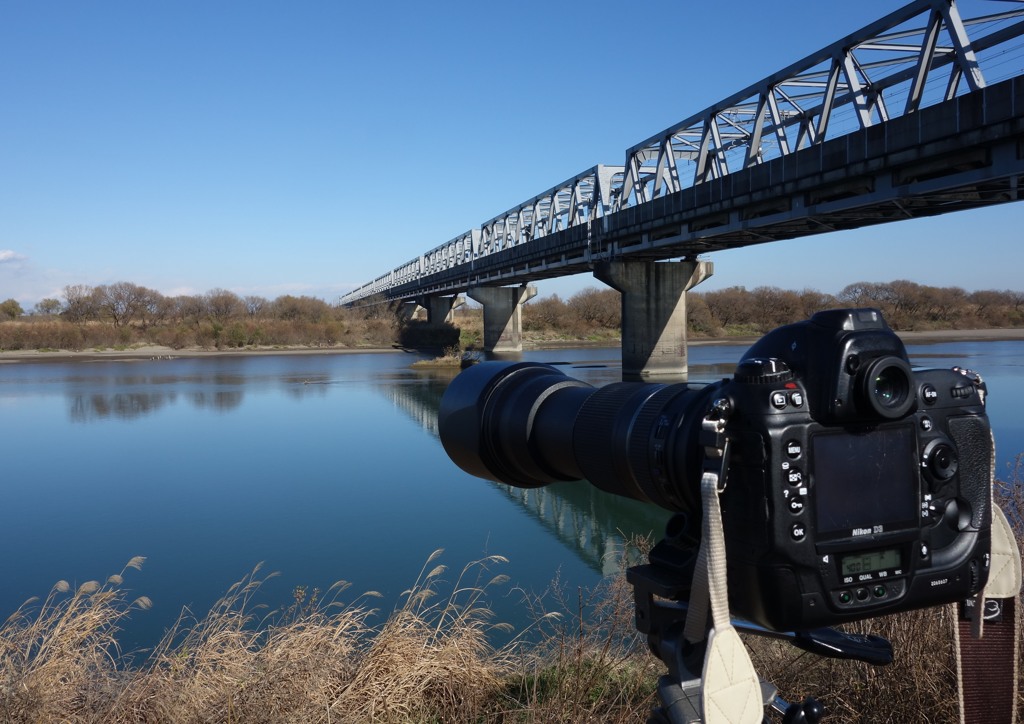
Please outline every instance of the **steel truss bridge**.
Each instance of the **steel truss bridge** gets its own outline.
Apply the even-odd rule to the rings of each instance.
[[[1024,157],[1024,0],[918,0],[627,149],[623,165],[596,165],[343,295],[342,304],[456,294],[476,287],[517,285],[540,279],[589,271],[600,261],[695,258],[700,254],[767,242],[1020,200]]]

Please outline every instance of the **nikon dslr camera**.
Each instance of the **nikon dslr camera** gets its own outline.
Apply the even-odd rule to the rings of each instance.
[[[775,329],[754,344],[740,361],[732,378],[705,385],[620,382],[596,389],[547,365],[532,363],[481,363],[460,374],[447,389],[439,413],[440,436],[449,457],[470,474],[520,487],[535,487],[558,481],[585,479],[604,491],[653,503],[699,521],[701,514],[699,487],[704,461],[701,426],[711,407],[729,410],[724,432],[730,446],[721,501],[726,543],[731,613],[777,631],[803,630],[967,598],[983,589],[989,568],[992,445],[983,383],[975,374],[959,369],[911,369],[903,344],[875,309],[844,309],[818,313],[809,320]]]

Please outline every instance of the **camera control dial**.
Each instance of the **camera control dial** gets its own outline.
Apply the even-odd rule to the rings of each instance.
[[[743,360],[738,364],[734,374],[734,379],[739,382],[751,384],[778,383],[792,380],[794,376],[788,365],[780,359],[770,357],[751,357]]]
[[[941,439],[936,439],[929,442],[925,447],[922,458],[922,466],[929,472],[936,482],[940,484],[949,480],[957,473],[959,463],[956,451],[951,444]]]

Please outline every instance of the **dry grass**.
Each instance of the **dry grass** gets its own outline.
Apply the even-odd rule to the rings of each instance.
[[[507,672],[508,661],[488,644],[491,612],[484,603],[486,588],[506,583],[501,575],[480,584],[480,577],[504,559],[492,556],[465,566],[447,599],[438,600],[444,565],[426,570],[404,597],[404,603],[378,629],[370,626],[375,610],[365,605],[366,595],[350,605],[339,601],[348,584],[337,583],[324,596],[298,587],[293,603],[284,610],[269,613],[254,601],[266,577],[258,569],[238,583],[201,619],[186,612],[140,665],[121,653],[115,636],[132,609],[149,607],[148,599],[127,600],[120,573],[103,584],[90,582],[73,591],[61,581],[42,604],[27,603],[0,628],[0,719],[6,722],[345,722],[466,721],[493,699]],[[138,569],[143,560],[136,557],[127,566]]]
[[[498,649],[491,644],[493,632],[508,628],[494,621],[487,602],[494,589],[507,589],[507,578],[492,570],[506,561],[497,555],[467,564],[451,581],[436,551],[398,606],[378,625],[373,592],[344,603],[350,585],[340,581],[324,593],[299,587],[288,606],[270,612],[256,601],[266,576],[258,568],[233,586],[207,614],[198,618],[187,612],[145,658],[123,655],[116,638],[126,618],[150,602],[126,594],[123,575],[142,566],[142,558],[131,559],[122,573],[73,588],[60,581],[44,600],[29,602],[0,626],[0,720],[7,722],[330,722],[644,722],[655,701],[655,682],[664,669],[634,629],[632,590],[622,575],[609,577],[594,591],[566,588],[556,580],[544,595],[523,597],[535,623]],[[787,700],[816,696],[827,705],[829,721],[936,722],[957,721],[951,643],[954,612],[948,607],[907,613],[858,624],[856,629],[891,639],[898,659],[887,668],[818,658],[764,638],[748,640],[757,670],[778,685]]]
[[[955,605],[941,607],[917,610],[856,623],[846,627],[848,631],[881,636],[892,642],[895,659],[888,667],[875,667],[859,662],[823,658],[800,651],[784,643],[755,637],[745,637],[756,670],[774,683],[787,701],[800,701],[811,695],[824,704],[830,722],[871,722],[899,724],[959,722],[953,637],[953,628],[956,624]]]
[[[205,616],[197,618],[187,611],[143,661],[121,653],[116,638],[127,615],[150,604],[146,598],[129,599],[123,588],[123,573],[73,589],[61,581],[43,602],[29,601],[0,628],[0,720],[7,722],[438,722],[634,721],[645,717],[657,663],[635,646],[631,602],[625,581],[615,579],[595,594],[580,594],[577,614],[562,616],[537,609],[537,623],[499,649],[490,644],[494,634],[509,628],[493,621],[487,601],[491,589],[507,586],[507,577],[492,571],[506,560],[494,555],[466,565],[451,582],[446,567],[437,563],[440,550],[430,557],[400,605],[378,626],[371,625],[376,613],[366,595],[347,605],[340,600],[349,585],[339,582],[323,595],[297,588],[290,606],[270,613],[255,601],[266,578],[258,568],[234,586]],[[126,568],[139,568],[144,560],[136,557]],[[538,607],[543,597],[530,599]]]
[[[536,622],[537,633],[531,645],[518,647],[515,652],[516,664],[506,681],[503,699],[497,713],[502,722],[643,722],[656,702],[655,683],[663,672],[663,665],[649,654],[646,642],[635,630],[632,589],[622,575],[605,579],[594,591],[578,589],[570,593],[556,580],[546,594],[526,599]]]

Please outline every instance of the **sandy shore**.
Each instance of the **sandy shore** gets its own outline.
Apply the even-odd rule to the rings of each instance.
[[[78,351],[64,350],[26,350],[0,351],[0,364],[7,363],[56,361],[121,361],[213,357],[291,355],[355,354],[401,352],[401,348],[298,347],[278,347],[223,349],[187,348],[178,350],[158,345],[146,345],[122,349],[94,349]]]
[[[188,348],[179,350],[161,346],[149,345],[125,349],[85,350],[81,351],[59,350],[36,351],[30,350],[0,351],[0,363],[60,361],[96,361],[100,360],[121,361],[205,357],[256,356],[273,355],[305,355],[391,353],[404,350],[398,347],[376,348],[323,347],[280,347],[225,349]],[[898,333],[906,344],[919,344],[970,341],[987,341],[1024,340],[1024,328],[1012,329],[942,330]],[[757,337],[691,338],[688,343],[692,346],[731,344],[752,344]],[[544,342],[532,343],[527,340],[524,345],[529,349],[563,348],[593,346],[617,346],[612,342],[596,345],[583,342]]]

